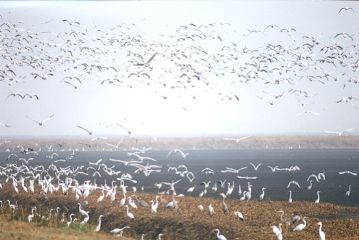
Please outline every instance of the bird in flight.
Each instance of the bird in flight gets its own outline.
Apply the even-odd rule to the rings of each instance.
[[[348,171],[344,171],[338,172],[339,175],[348,174],[356,176],[359,175],[357,173],[350,171],[346,170]]]
[[[256,165],[251,162],[250,163],[250,164],[254,169],[256,172],[258,169],[262,164],[263,163],[258,163],[260,164]]]
[[[151,61],[153,61],[154,57],[158,54],[157,52],[151,56],[145,63],[138,63],[134,65],[136,66],[148,66]]]
[[[0,122],[0,126],[8,128],[12,127],[10,125]]]
[[[337,12],[339,13],[343,12],[344,10],[344,12],[348,11],[352,11],[352,13],[355,13],[354,9],[350,7],[343,7]]]
[[[241,141],[251,137],[252,136],[243,136],[245,137],[237,138],[223,138],[224,140],[229,141],[233,141],[237,143],[239,143]]]
[[[55,114],[50,115],[48,118],[47,118],[41,121],[36,120],[27,115],[26,116],[28,119],[36,123],[40,126],[43,126],[44,122],[45,123],[55,116]]]
[[[287,188],[289,188],[292,184],[298,187],[298,188],[302,188],[301,187],[300,185],[297,181],[293,180],[288,183]]]
[[[325,133],[334,134],[339,135],[337,136],[342,136],[344,133],[349,132],[355,130],[353,128],[349,128],[351,129],[347,129],[342,131],[325,131]]]
[[[312,111],[306,111],[298,113],[295,115],[298,117],[305,114],[310,114],[316,116],[320,116],[320,113]]]
[[[116,123],[117,126],[125,130],[128,134],[129,135],[131,135],[132,132],[120,124],[118,123]]]
[[[26,94],[22,94],[24,95],[17,93],[13,93],[9,94],[6,98],[6,100],[10,97],[19,97],[23,100],[27,97],[31,99],[34,98],[37,100],[39,100],[39,96],[35,94],[34,95]]]
[[[94,134],[93,133],[93,132],[79,125],[77,125],[77,127],[85,131],[90,135]]]

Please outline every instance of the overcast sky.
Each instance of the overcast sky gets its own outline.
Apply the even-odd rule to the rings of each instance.
[[[264,134],[323,133],[327,130],[338,131],[353,128],[359,130],[359,110],[349,103],[336,103],[339,99],[349,96],[359,96],[359,84],[348,84],[348,78],[359,79],[359,74],[351,67],[340,67],[326,66],[321,70],[337,77],[338,81],[324,80],[325,84],[315,81],[301,80],[311,73],[298,71],[294,66],[288,74],[295,82],[276,85],[262,83],[268,80],[232,84],[236,79],[229,75],[217,77],[213,70],[203,73],[210,85],[201,84],[174,92],[158,84],[177,78],[182,73],[174,71],[164,73],[164,69],[171,69],[170,55],[164,50],[153,59],[150,81],[134,77],[128,78],[129,72],[117,72],[117,76],[129,84],[133,84],[132,88],[99,83],[112,75],[98,73],[85,74],[82,84],[72,81],[78,89],[64,83],[64,76],[79,76],[78,72],[65,70],[54,65],[54,75],[42,80],[31,75],[35,70],[19,65],[10,67],[16,72],[16,78],[21,82],[9,84],[8,76],[0,82],[0,122],[11,125],[11,129],[0,126],[0,136],[19,135],[82,135],[87,134],[75,126],[80,125],[92,130],[95,135],[125,135],[124,129],[114,125],[119,123],[137,135],[219,135]],[[209,30],[210,34],[221,37],[221,42],[209,40],[202,45],[208,52],[216,53],[224,46],[236,43],[239,49],[246,47],[264,52],[266,44],[273,43],[292,48],[304,44],[303,35],[314,36],[323,46],[337,43],[347,48],[358,43],[359,4],[354,2],[329,2],[313,1],[295,2],[273,1],[249,1],[229,2],[217,1],[185,2],[126,1],[116,2],[0,2],[1,22],[15,23],[17,28],[23,35],[27,30],[32,33],[47,32],[38,36],[41,42],[59,45],[48,50],[49,55],[62,57],[60,49],[67,46],[58,34],[72,31],[85,32],[87,38],[96,38],[100,34],[113,33],[112,28],[120,24],[127,35],[138,36],[147,43],[173,44],[173,36],[181,25],[193,24],[197,26],[223,22]],[[114,62],[119,66],[129,66],[126,54],[114,52],[98,57],[104,65]],[[277,100],[273,97],[291,89],[300,89],[311,94],[310,98],[298,97],[286,93]],[[38,94],[39,100],[6,96],[12,93]],[[249,30],[263,30],[270,24],[278,25],[280,28],[247,36]],[[38,120],[46,119],[52,114],[56,115],[40,127],[25,116]],[[341,32],[352,34],[353,40],[334,36]],[[350,53],[353,57],[348,63],[358,59],[359,46]],[[222,63],[221,67],[228,69],[240,67],[231,63]],[[90,43],[92,47],[109,48],[98,41]],[[297,30],[285,35],[278,30],[283,28]],[[356,12],[350,10],[337,14],[341,7],[352,7]],[[224,95],[239,96],[239,100],[222,99]],[[80,22],[80,26],[70,25],[63,19]],[[141,52],[146,60],[155,52]],[[28,46],[35,47],[35,40],[28,38]],[[10,63],[3,56],[0,60],[2,66]],[[318,58],[317,52],[307,53],[311,58]],[[298,114],[305,111],[312,111],[321,115],[307,114]],[[85,61],[81,59],[72,63],[72,67]],[[1,38],[10,34],[2,30]],[[2,42],[1,53],[7,48]],[[21,59],[21,52],[13,58]],[[352,100],[359,108],[359,101]],[[267,104],[274,99],[274,105]]]

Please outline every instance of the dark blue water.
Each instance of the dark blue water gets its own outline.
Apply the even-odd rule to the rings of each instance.
[[[159,162],[151,163],[161,165],[163,170],[159,173],[153,173],[147,177],[142,174],[133,174],[134,168],[107,160],[111,158],[127,160],[131,159],[126,152],[78,152],[72,160],[54,163],[60,167],[85,165],[85,171],[89,161],[94,162],[101,158],[106,165],[115,166],[113,170],[129,173],[139,182],[137,184],[128,182],[128,186],[136,186],[138,190],[142,185],[146,191],[157,192],[154,183],[163,181],[168,182],[183,179],[176,186],[177,193],[184,193],[188,187],[196,185],[195,191],[190,195],[197,196],[204,189],[199,183],[203,181],[209,181],[213,183],[219,180],[235,181],[235,188],[231,198],[238,198],[238,184],[242,186],[242,190],[246,190],[248,181],[252,184],[252,199],[258,199],[262,187],[266,187],[266,200],[288,200],[289,190],[293,191],[293,201],[315,201],[317,189],[321,191],[321,201],[353,206],[359,206],[359,176],[347,175],[339,175],[338,171],[350,170],[359,174],[359,150],[306,150],[301,149],[297,150],[188,150],[189,155],[184,159],[175,155],[166,158],[168,151],[149,151],[143,155],[155,158]],[[186,178],[167,171],[169,166],[177,166],[184,163],[196,176],[192,184]],[[258,176],[255,180],[238,179],[235,173],[220,173],[226,167],[237,168],[248,167],[239,173],[240,176]],[[42,152],[28,165],[37,165],[42,164],[46,167],[54,161],[45,157],[51,154]],[[326,180],[318,182],[314,181],[311,191],[307,189],[308,184],[307,179],[310,174],[316,174],[320,172],[325,172]],[[300,171],[280,171],[272,172],[267,166],[277,166],[281,168],[287,168],[295,165],[300,166]],[[102,178],[96,177],[98,185],[106,181],[109,185],[117,176],[109,176],[101,170]],[[21,161],[15,160],[5,161],[9,153],[1,152],[0,157],[0,165],[4,166],[6,163],[13,162],[21,166]],[[219,196],[219,192],[226,192],[226,188],[218,187],[218,191],[214,193],[211,185],[208,191],[208,196]],[[293,186],[287,190],[288,181],[295,180],[302,186],[301,190]],[[82,175],[78,177],[79,181],[88,180],[93,180],[91,169],[88,176]],[[201,173],[202,169],[208,167],[215,171],[214,175]],[[257,172],[249,163],[251,162],[255,164],[262,163]],[[71,153],[67,152],[58,152],[61,158],[65,158]],[[352,187],[350,197],[345,194],[348,189],[349,183]],[[16,153],[20,156],[29,157],[32,155],[23,155]],[[169,189],[165,187],[160,190]]]

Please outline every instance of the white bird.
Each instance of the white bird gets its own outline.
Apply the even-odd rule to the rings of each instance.
[[[355,13],[354,9],[350,7],[344,7],[340,8],[341,9],[337,12],[340,13],[343,11],[353,11],[351,12]]]
[[[208,212],[211,217],[214,213],[214,209],[211,203],[210,204],[208,207]]]
[[[231,195],[233,193],[234,187],[234,181],[232,181],[232,185],[230,182],[227,183],[228,187],[226,193],[227,196]]]
[[[320,191],[317,191],[317,200],[316,198],[315,203],[318,203],[316,204],[320,203]]]
[[[272,172],[276,172],[278,167],[279,166],[271,167],[273,166],[268,166],[267,165],[268,169],[269,167]]]
[[[313,181],[312,180],[308,181],[310,182],[307,188],[309,190],[311,190],[313,185]]]
[[[158,209],[159,202],[158,200],[159,196],[158,195],[155,197],[155,201],[152,200],[150,201],[151,205],[151,213],[155,213],[153,214],[157,213],[157,209]]]
[[[290,189],[289,194],[289,198],[288,202],[291,203],[292,203],[293,199],[292,201],[292,192]]]
[[[10,125],[0,122],[0,126],[8,128],[12,127]]]
[[[237,138],[230,138],[226,137],[228,138],[223,138],[223,140],[229,141],[233,141],[237,143],[238,143],[243,140],[250,138],[252,136],[243,136],[245,137]]]
[[[346,174],[350,174],[354,176],[357,176],[357,173],[350,171],[342,171],[337,173],[340,175]]]
[[[296,116],[298,117],[305,114],[310,114],[316,116],[320,116],[320,113],[312,111],[302,111],[304,112],[297,113]]]
[[[102,162],[102,158],[97,161],[95,162],[89,162],[90,165],[92,165],[96,166]]]
[[[189,187],[186,192],[193,192],[195,188],[195,186],[191,186],[193,187]]]
[[[101,220],[103,216],[104,215],[100,215],[98,219],[98,225],[96,227],[95,232],[99,232],[101,228]]]
[[[289,188],[292,184],[296,186],[301,189],[301,187],[297,181],[293,180],[288,183],[287,188]]]
[[[342,131],[327,131],[326,129],[325,133],[334,134],[339,136],[339,137],[343,135],[344,133],[349,132],[355,130],[353,128],[349,128],[351,129],[347,129]]]
[[[82,209],[81,210],[81,205],[82,204],[78,203],[79,209],[79,213],[84,216],[88,216],[88,212],[87,212]]]
[[[35,120],[27,115],[26,116],[28,119],[34,122],[40,126],[43,126],[44,122],[45,123],[55,116],[55,114],[50,115],[48,118],[47,118],[41,121],[39,121]]]
[[[216,230],[212,230],[215,232],[216,236],[216,240],[227,240],[227,239],[224,235],[220,234],[220,230],[218,229],[214,229]]]
[[[242,221],[244,221],[244,217],[242,213],[238,211],[235,211],[234,213],[235,217],[241,220]]]
[[[158,238],[157,236],[157,240],[161,240],[161,237],[165,234],[159,233]]]
[[[259,195],[259,199],[261,202],[264,198],[265,194],[265,189],[267,188],[263,187],[262,188],[262,192],[260,196]]]
[[[73,212],[71,215],[70,213],[69,219],[70,217],[70,221],[67,222],[67,223],[68,228],[73,221],[73,216],[75,215]]]
[[[348,189],[346,192],[346,196],[349,197],[351,193],[351,184],[350,186],[349,184]]]
[[[157,52],[153,54],[146,62],[142,63],[136,63],[135,66],[148,66],[151,61],[153,61],[154,57],[158,54]]]
[[[225,170],[221,170],[222,173],[227,173],[228,172],[233,173],[237,173],[237,174],[241,171],[245,169],[247,169],[247,167],[243,167],[238,169],[235,169],[227,167],[226,168]]]
[[[282,224],[280,223],[278,227],[274,225],[272,226],[272,230],[277,239],[277,240],[281,240],[283,239],[282,234],[282,227],[281,229]]]
[[[319,232],[319,239],[321,240],[325,240],[325,234],[323,230],[322,229],[322,222],[318,222],[319,230],[318,228]]]
[[[179,154],[182,158],[186,158],[189,154],[190,153],[186,153],[179,149],[173,149],[170,151],[169,152],[166,157],[167,158],[173,153]]]
[[[202,212],[204,209],[203,204],[202,206],[201,204],[196,207]]]
[[[94,134],[93,133],[93,132],[81,126],[77,125],[77,127],[85,131],[90,135]]]
[[[130,228],[129,226],[125,226],[121,228],[116,228],[110,231],[110,233],[116,234],[120,234],[118,233],[122,234],[122,233],[125,229]]]
[[[133,213],[129,212],[129,209],[128,205],[125,205],[126,211],[127,216],[131,219],[134,219],[134,217]]]
[[[36,207],[35,205],[33,208],[32,206],[31,213],[32,214],[28,215],[28,222],[30,223],[35,215]]]
[[[105,196],[105,195],[104,191],[106,190],[102,189],[102,195],[98,197],[97,202],[97,203],[102,202]]]
[[[324,180],[325,182],[325,173],[323,172],[319,173],[318,174],[318,179],[320,180]]]
[[[307,181],[308,181],[312,178],[313,178],[317,181],[315,182],[319,182],[318,176],[314,174],[312,174],[308,176]]]
[[[308,217],[303,217],[303,223],[300,224],[296,226],[293,230],[294,231],[301,231],[305,229],[306,225],[307,224],[305,219]]]
[[[250,164],[254,169],[256,172],[258,169],[262,164],[262,163],[257,164],[259,165],[254,165],[251,161]]]

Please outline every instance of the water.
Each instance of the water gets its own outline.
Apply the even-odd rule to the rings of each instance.
[[[209,181],[213,183],[219,180],[235,181],[235,188],[231,198],[238,198],[238,184],[242,186],[242,191],[246,190],[248,181],[252,184],[252,198],[258,200],[262,187],[266,187],[266,200],[288,200],[290,189],[293,191],[293,201],[315,201],[317,189],[321,191],[320,197],[322,202],[329,202],[343,205],[354,206],[359,206],[359,191],[358,176],[348,175],[338,175],[339,171],[348,170],[359,173],[359,149],[346,150],[306,150],[300,149],[296,150],[188,150],[189,155],[184,160],[175,154],[166,159],[167,151],[149,151],[144,155],[157,159],[153,164],[161,165],[163,170],[159,173],[153,173],[147,177],[142,174],[133,174],[135,167],[124,166],[123,164],[109,161],[109,158],[128,160],[132,159],[126,153],[121,151],[113,152],[80,152],[70,161],[54,163],[59,167],[70,166],[74,167],[83,165],[88,166],[89,161],[94,162],[101,158],[106,165],[111,166],[115,165],[114,170],[132,174],[133,178],[137,180],[137,184],[128,182],[129,187],[136,186],[138,190],[142,185],[147,192],[158,192],[154,184],[162,181],[169,182],[182,179],[176,186],[177,193],[189,194],[185,192],[188,187],[196,185],[196,189],[190,195],[197,196],[204,189],[199,183],[203,181]],[[196,176],[195,180],[191,184],[187,178],[167,171],[169,166],[177,166],[184,163]],[[29,165],[43,164],[47,168],[54,160],[45,157],[51,153],[41,152]],[[226,167],[237,168],[248,167],[239,173],[240,176],[256,176],[257,179],[246,180],[237,178],[237,174],[231,173],[220,173]],[[318,183],[314,180],[312,190],[306,189],[309,184],[307,179],[310,174],[317,174],[324,171],[326,180]],[[96,182],[101,185],[106,180],[108,185],[119,176],[109,176],[101,170],[102,178],[97,177]],[[280,171],[272,172],[267,166],[277,166],[281,168],[287,168],[295,165],[300,166],[300,171]],[[221,188],[218,184],[218,190],[215,194],[211,189],[213,185],[211,184],[208,190],[208,196],[216,197],[222,192],[226,192],[226,188]],[[80,182],[84,180],[93,180],[92,174],[94,170],[88,170],[89,177],[81,174],[77,178]],[[293,186],[287,190],[287,186],[290,180],[295,180],[301,185],[301,189]],[[214,175],[201,173],[202,169],[208,167],[215,171]],[[5,166],[5,161],[9,153],[0,153],[1,165]],[[251,167],[250,162],[255,164],[262,163],[257,172]],[[67,152],[58,152],[61,158],[65,158],[71,153]],[[352,187],[349,198],[345,194],[348,189],[349,183]],[[163,187],[160,192],[169,188]],[[21,165],[21,161],[17,161],[17,165]]]

